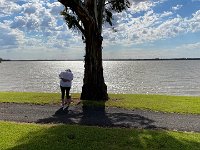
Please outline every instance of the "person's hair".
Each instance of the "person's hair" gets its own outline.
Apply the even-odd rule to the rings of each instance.
[[[72,70],[68,69],[65,71],[72,72],[70,71]]]

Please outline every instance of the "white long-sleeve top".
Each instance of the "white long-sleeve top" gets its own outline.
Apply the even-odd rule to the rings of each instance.
[[[65,87],[71,87],[73,78],[73,73],[68,71],[64,71],[66,72],[62,72],[59,74],[60,82],[60,86]]]

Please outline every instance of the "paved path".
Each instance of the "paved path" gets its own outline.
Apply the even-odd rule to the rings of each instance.
[[[162,129],[184,131],[189,131],[200,132],[200,115],[192,115],[188,114],[186,115],[182,114],[168,113],[156,112],[145,110],[129,110],[118,108],[105,108],[105,110],[101,109],[92,109],[84,108],[80,105],[75,106],[71,106],[63,111],[59,109],[59,105],[40,105],[24,104],[4,103],[0,103],[0,120],[9,121],[36,123],[57,123],[74,124],[95,125],[100,126],[115,127],[113,126],[120,127],[128,127],[150,129]]]

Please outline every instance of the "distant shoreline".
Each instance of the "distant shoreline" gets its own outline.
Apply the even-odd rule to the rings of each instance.
[[[160,58],[157,58],[153,59],[103,59],[103,61],[162,61],[177,60],[200,60],[200,58],[166,58],[164,59]],[[16,60],[6,59],[4,60],[4,59],[0,61],[85,61],[82,59],[73,59],[69,60],[71,59],[67,60],[53,60],[55,59],[51,60],[52,59],[46,60],[47,59],[43,60],[45,59],[31,60]]]

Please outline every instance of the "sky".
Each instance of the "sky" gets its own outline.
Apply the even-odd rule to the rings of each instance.
[[[132,6],[122,13],[113,13],[113,28],[106,23],[103,26],[103,59],[137,59],[160,58],[200,58],[200,0],[131,0]],[[64,8],[58,1],[54,0],[0,0],[0,58],[7,59],[58,59],[83,59],[85,52],[85,46],[81,39],[81,35],[76,31],[69,30],[60,13]],[[112,31],[114,27],[116,32]]]

